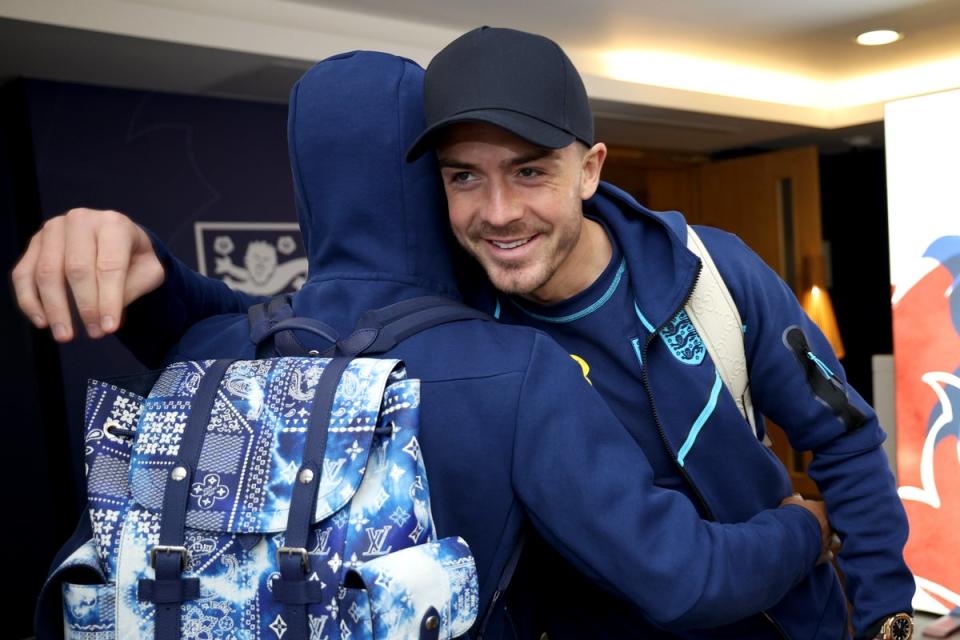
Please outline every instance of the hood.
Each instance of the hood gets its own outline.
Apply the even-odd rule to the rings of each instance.
[[[433,154],[425,154],[412,164],[405,161],[404,152],[425,126],[422,96],[423,69],[414,62],[388,54],[358,51],[328,58],[312,67],[293,87],[289,106],[288,140],[299,221],[309,260],[309,282],[346,277],[402,282],[440,293],[455,294],[456,286],[447,247],[450,235],[444,198]]]
[[[675,212],[656,212],[640,205],[631,195],[608,183],[601,182],[594,196],[583,204],[585,213],[600,218],[620,242],[626,259],[637,303],[653,326],[660,326],[672,317],[685,303],[696,281],[700,259],[687,248],[687,224],[682,214]]]

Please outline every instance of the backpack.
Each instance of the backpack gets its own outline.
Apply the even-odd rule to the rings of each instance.
[[[342,340],[322,321],[294,317],[288,296],[251,308],[248,319],[259,359],[182,361],[148,375],[88,383],[85,413],[85,463],[89,511],[59,555],[40,596],[36,620],[38,638],[105,640],[118,638],[322,640],[418,638],[450,638],[466,633],[478,616],[478,578],[468,543],[456,536],[437,540],[430,508],[428,483],[418,441],[419,380],[408,377],[400,360],[357,357],[385,352],[407,337],[438,324],[488,316],[442,297],[417,298],[366,313],[354,333]],[[334,344],[326,352],[305,355],[292,330],[316,332]]]
[[[687,248],[701,259],[702,267],[699,278],[684,309],[705,346],[724,384],[733,397],[740,412],[759,439],[759,432],[751,398],[743,335],[745,330],[737,307],[712,258],[694,229],[687,225]],[[770,440],[764,435],[764,443],[769,446]]]

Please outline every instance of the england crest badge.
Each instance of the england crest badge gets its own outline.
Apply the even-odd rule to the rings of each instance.
[[[298,225],[293,223],[195,222],[195,232],[199,273],[221,279],[232,288],[249,294],[270,296],[298,290],[306,280],[308,265]]]

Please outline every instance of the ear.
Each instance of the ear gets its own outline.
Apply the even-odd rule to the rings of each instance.
[[[580,191],[580,200],[586,200],[593,196],[597,188],[600,178],[601,170],[607,154],[607,149],[604,143],[597,143],[583,154],[581,170]]]

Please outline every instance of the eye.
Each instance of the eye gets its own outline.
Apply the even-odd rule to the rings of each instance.
[[[517,175],[522,178],[532,178],[541,176],[544,173],[538,169],[531,167],[523,167],[518,170]]]
[[[461,184],[465,184],[471,182],[476,179],[474,174],[468,171],[460,171],[450,174],[449,179],[450,183]]]

